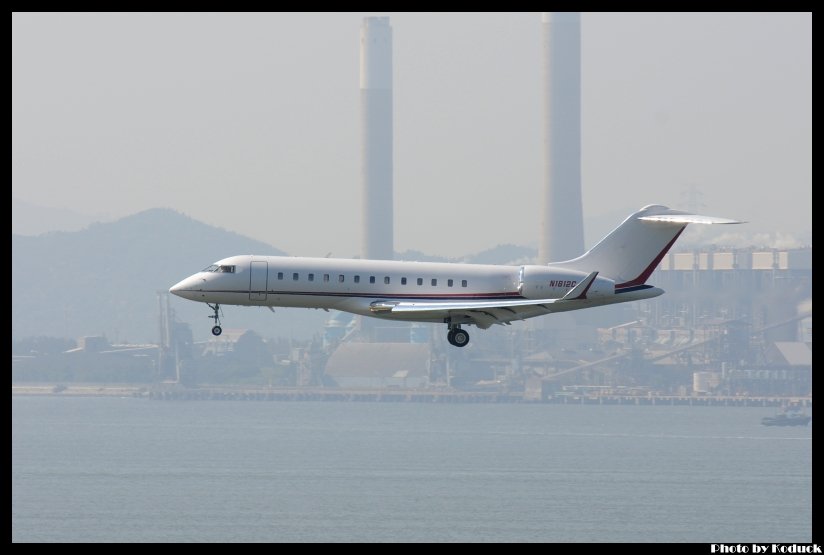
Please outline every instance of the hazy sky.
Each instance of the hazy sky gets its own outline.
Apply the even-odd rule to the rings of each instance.
[[[152,207],[171,207],[202,221],[259,239],[298,256],[351,256],[360,252],[360,184],[359,35],[363,16],[389,15],[394,35],[394,125],[395,247],[455,257],[506,242],[537,246],[543,182],[540,13],[431,14],[390,13],[87,14],[14,13],[12,19],[12,196],[37,205],[119,217]],[[616,226],[624,215],[651,202],[683,207],[689,188],[701,191],[704,213],[747,220],[749,232],[807,233],[811,230],[812,20],[810,13],[583,13],[582,18],[582,159],[584,219],[614,214]]]

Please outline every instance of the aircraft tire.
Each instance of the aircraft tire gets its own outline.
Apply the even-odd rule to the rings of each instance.
[[[452,335],[452,344],[458,347],[463,347],[467,345],[469,341],[469,333],[462,329],[456,329]]]
[[[447,335],[447,340],[451,345],[456,346],[454,339],[454,334],[455,330],[453,329],[449,329]]]

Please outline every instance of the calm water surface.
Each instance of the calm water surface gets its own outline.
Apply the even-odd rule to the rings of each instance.
[[[773,414],[773,409],[713,407],[431,404],[214,401],[157,401],[129,398],[12,397],[12,540],[18,542],[132,541],[333,542],[459,541],[538,542],[812,542],[812,427],[761,427],[760,418]]]

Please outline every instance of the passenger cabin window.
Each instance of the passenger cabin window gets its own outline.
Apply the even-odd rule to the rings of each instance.
[[[338,281],[341,283],[343,283],[345,279],[343,274],[341,274],[340,276],[339,274]]]
[[[296,281],[299,279],[299,274],[297,273],[293,273],[293,280]]]
[[[218,266],[213,264],[203,269],[202,272],[215,272],[218,268]]]
[[[417,285],[420,286],[423,284],[423,278],[417,278]]]
[[[283,280],[284,276],[284,273],[282,272],[278,272],[277,275],[277,279],[279,280]]]
[[[453,285],[453,279],[448,279],[447,283],[448,287],[452,287]]]
[[[220,265],[222,266],[218,266],[217,270],[214,270],[218,273],[235,273],[235,266],[233,265]]]
[[[323,277],[323,281],[325,282],[329,282],[330,280],[330,275],[328,274],[324,274]]]
[[[406,285],[407,283],[407,279],[406,277],[402,277],[401,279],[401,283],[402,285]]]
[[[354,283],[359,283],[360,281],[360,277],[359,275],[355,275],[353,279],[354,279]]]
[[[386,276],[385,278],[384,276],[384,283],[386,284],[390,284],[390,277]]]
[[[370,284],[374,284],[376,279],[375,276],[370,276],[369,280]]]
[[[463,287],[467,287],[468,283],[467,284],[467,280],[463,279],[465,280],[462,280],[461,285]]]
[[[309,273],[307,277],[309,282],[313,282],[314,280],[314,275],[313,273]]]
[[[432,279],[431,280],[431,285],[433,286],[437,286],[437,280],[438,279],[434,278]]]

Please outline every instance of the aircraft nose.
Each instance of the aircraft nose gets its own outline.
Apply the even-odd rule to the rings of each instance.
[[[169,293],[173,294],[178,295],[178,294],[180,290],[180,283],[182,282],[179,282],[168,289]]]
[[[196,276],[191,276],[170,287],[169,292],[177,296],[188,299],[193,299],[197,291],[202,289],[202,281],[196,278]]]
[[[181,281],[169,288],[169,293],[179,296],[182,296],[182,292],[184,288],[184,284],[186,280],[182,280],[184,281]]]

